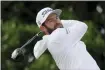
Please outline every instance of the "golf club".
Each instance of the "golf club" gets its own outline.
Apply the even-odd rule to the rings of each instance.
[[[21,47],[14,50],[11,56],[11,58],[15,60],[16,59],[18,55],[23,54],[24,54],[24,49],[26,46],[27,45],[31,43],[38,35],[39,37],[40,32],[41,33],[43,32],[41,31],[39,32],[34,36],[30,39]]]

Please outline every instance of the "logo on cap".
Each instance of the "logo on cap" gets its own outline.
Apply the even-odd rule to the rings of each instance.
[[[52,9],[48,9],[42,12],[43,18],[48,12],[52,11]]]
[[[38,21],[39,25],[41,25],[41,23],[42,22]]]

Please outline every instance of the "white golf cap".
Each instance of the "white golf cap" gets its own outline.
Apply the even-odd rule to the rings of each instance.
[[[63,10],[57,9],[53,10],[52,8],[47,7],[45,8],[44,8],[38,12],[37,16],[36,17],[36,22],[39,28],[40,28],[40,27],[45,21],[50,14],[53,13],[57,14],[57,16],[61,16],[60,15],[62,11]]]

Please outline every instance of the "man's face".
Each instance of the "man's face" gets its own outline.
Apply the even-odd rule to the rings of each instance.
[[[59,18],[56,14],[50,14],[44,23],[44,25],[43,25],[46,29],[46,30],[50,35],[55,29],[59,28],[62,28],[63,26],[61,23],[60,19]]]

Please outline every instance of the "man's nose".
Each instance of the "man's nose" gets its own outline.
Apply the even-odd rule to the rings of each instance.
[[[56,23],[59,24],[59,20],[56,20]]]

